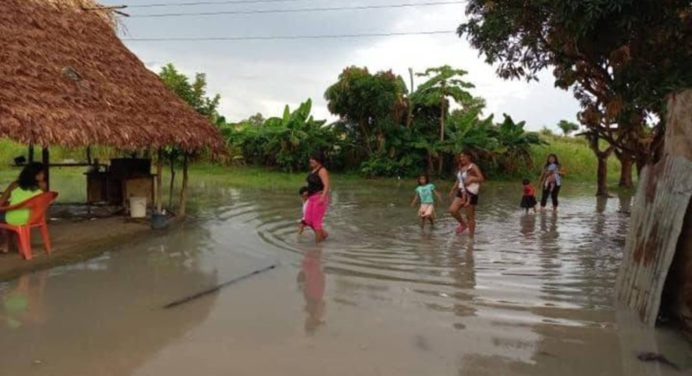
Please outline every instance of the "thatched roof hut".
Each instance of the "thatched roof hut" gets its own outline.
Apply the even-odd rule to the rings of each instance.
[[[225,145],[215,127],[165,87],[155,74],[147,69],[137,57],[126,48],[116,35],[112,14],[105,10],[85,10],[99,7],[91,0],[0,0],[0,117],[0,137],[7,137],[23,143],[45,146],[59,145],[71,147],[105,145],[123,149],[141,149],[175,145],[189,152],[208,147],[215,151],[221,151]]]

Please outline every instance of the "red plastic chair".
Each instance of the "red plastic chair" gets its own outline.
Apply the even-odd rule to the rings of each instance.
[[[20,255],[29,261],[32,257],[31,242],[31,229],[38,227],[40,230],[46,254],[50,255],[52,247],[46,220],[46,213],[49,206],[54,202],[58,195],[56,192],[45,192],[21,203],[12,206],[0,207],[0,212],[5,212],[18,209],[30,209],[30,216],[26,225],[12,225],[5,223],[0,223],[0,229],[8,230],[16,233],[19,240],[19,247]]]

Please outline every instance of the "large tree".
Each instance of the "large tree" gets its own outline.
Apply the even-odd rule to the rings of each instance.
[[[665,95],[680,88],[692,86],[692,71],[689,66],[692,56],[692,13],[689,0],[536,0],[514,1],[470,0],[467,9],[468,20],[458,28],[459,34],[467,37],[473,46],[485,55],[487,62],[498,65],[497,72],[501,77],[509,79],[515,78],[536,79],[540,71],[552,66],[556,86],[566,89],[571,88],[583,109],[579,118],[593,135],[610,143],[624,162],[635,161],[638,168],[655,158],[661,146]]]
[[[328,103],[328,108],[332,113],[340,116],[345,123],[355,125],[361,142],[365,145],[368,154],[385,152],[386,135],[389,129],[400,125],[407,112],[405,96],[408,91],[402,78],[391,71],[384,71],[371,74],[368,69],[353,66],[345,69],[339,76],[338,81],[327,89],[324,96]],[[377,147],[372,147],[374,142]]]

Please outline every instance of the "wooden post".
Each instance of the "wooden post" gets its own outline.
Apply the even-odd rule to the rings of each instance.
[[[639,315],[640,319],[650,326],[655,325],[661,306],[661,298],[669,272],[678,281],[686,281],[679,298],[687,294],[688,299],[682,301],[689,313],[692,309],[692,302],[689,298],[692,294],[692,266],[688,269],[679,265],[672,267],[674,258],[678,262],[686,262],[692,253],[692,242],[687,240],[683,241],[684,219],[689,208],[692,195],[692,89],[669,96],[667,107],[665,142],[662,153],[658,161],[643,168],[636,195],[633,202],[630,223],[621,266],[616,285],[617,298]],[[682,274],[677,276],[675,270]],[[677,308],[681,314],[683,309]]]
[[[50,160],[49,151],[48,147],[43,147],[42,150],[42,162],[45,168],[45,176],[46,190],[50,191]]]
[[[29,144],[28,149],[28,162],[30,163],[34,162],[34,148],[33,144]]]
[[[92,164],[92,160],[91,147],[89,146],[87,146],[86,151],[86,156],[87,162],[90,166]]]
[[[160,147],[157,152],[156,171],[156,179],[155,183],[156,185],[155,190],[156,209],[157,213],[162,213],[162,181],[163,159],[163,152]]]
[[[187,152],[184,152],[183,157],[183,161],[182,170],[183,174],[181,186],[178,214],[180,217],[184,217],[186,214],[187,190],[188,182],[188,160],[189,156]]]
[[[169,208],[172,208],[173,202],[174,187],[175,179],[175,150],[171,150],[169,156],[170,172],[169,195]]]

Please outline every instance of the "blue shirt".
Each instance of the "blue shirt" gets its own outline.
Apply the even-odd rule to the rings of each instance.
[[[436,187],[432,184],[427,184],[425,185],[419,186],[415,189],[420,199],[422,205],[423,204],[433,204],[434,202],[433,193]]]

